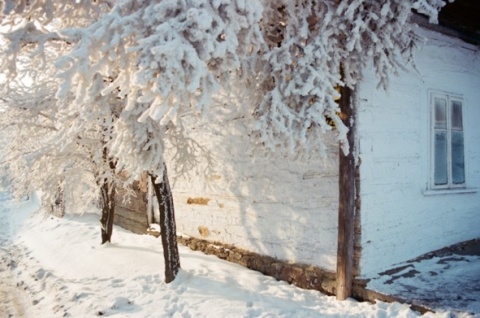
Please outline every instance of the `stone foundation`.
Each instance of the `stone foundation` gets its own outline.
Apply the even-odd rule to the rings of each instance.
[[[214,255],[220,258],[260,272],[266,275],[274,277],[278,280],[285,281],[301,288],[316,290],[328,295],[336,295],[336,274],[315,266],[303,264],[294,264],[279,260],[272,257],[260,255],[231,245],[190,237],[184,237],[178,236],[178,242],[188,247],[193,250],[197,250],[209,255]],[[352,292],[352,297],[359,301],[366,301],[374,303],[378,300],[386,302],[394,302],[407,303],[404,299],[399,298],[366,289],[367,281],[357,279],[353,281]],[[429,312],[427,308],[415,305],[410,305],[411,309],[422,313]]]
[[[301,288],[317,290],[328,295],[335,295],[335,273],[330,272],[315,266],[303,264],[294,264],[279,260],[272,257],[260,255],[234,246],[217,242],[211,242],[201,239],[190,237],[178,237],[178,241],[182,244],[187,246],[193,250],[198,250],[210,255],[214,255],[220,258],[260,272],[264,274],[297,286]]]

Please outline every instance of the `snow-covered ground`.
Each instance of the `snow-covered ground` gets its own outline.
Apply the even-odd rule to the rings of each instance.
[[[118,227],[114,229],[113,244],[99,245],[100,237],[98,215],[67,216],[62,219],[46,217],[41,213],[35,200],[13,203],[4,197],[0,203],[0,317],[88,317],[101,316],[126,317],[417,317],[419,314],[398,303],[389,304],[380,302],[376,304],[362,303],[352,300],[341,302],[315,291],[303,290],[231,263],[180,246],[182,269],[178,277],[172,284],[166,285],[163,281],[163,261],[160,240],[151,236],[133,234]],[[427,313],[426,317],[450,317],[450,313]]]
[[[429,308],[448,310],[454,312],[468,312],[476,317],[480,317],[480,257],[477,250],[473,254],[468,251],[453,252],[438,255],[413,261],[404,262],[399,264],[387,274],[385,273],[374,278],[368,283],[367,288],[405,300],[409,303],[416,304]]]

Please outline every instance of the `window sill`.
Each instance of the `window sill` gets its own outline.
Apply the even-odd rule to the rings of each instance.
[[[454,188],[452,189],[440,189],[424,190],[423,193],[424,196],[447,195],[452,194],[461,194],[474,193],[478,192],[478,188]]]

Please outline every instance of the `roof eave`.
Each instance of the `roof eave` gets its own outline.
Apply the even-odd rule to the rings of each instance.
[[[458,38],[464,41],[464,42],[478,46],[480,45],[480,35],[473,33],[469,33],[461,31],[452,27],[447,26],[442,24],[436,24],[430,23],[427,17],[417,13],[413,13],[410,21],[426,29],[441,33],[450,36]]]

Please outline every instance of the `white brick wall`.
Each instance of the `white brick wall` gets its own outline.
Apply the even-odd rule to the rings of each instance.
[[[276,257],[283,260],[313,264],[329,270],[335,270],[336,253],[338,182],[337,146],[332,141],[331,150],[332,156],[323,162],[320,158],[296,162],[277,156],[271,159],[259,156],[253,157],[248,154],[249,145],[245,123],[241,118],[218,125],[213,122],[201,129],[196,129],[192,134],[193,138],[212,152],[215,161],[212,173],[205,175],[203,171],[198,171],[189,178],[181,177],[172,179],[178,231],[187,235],[230,244],[264,255]],[[207,205],[187,204],[187,199],[198,197],[210,199]],[[199,234],[198,226],[208,228],[208,234],[205,238]]]
[[[376,89],[376,82],[371,72],[365,72],[365,80],[360,87],[358,99],[359,105],[358,121],[360,138],[362,215],[362,246],[361,272],[365,277],[387,268],[391,265],[448,245],[480,236],[480,193],[425,196],[422,192],[428,188],[430,168],[430,115],[428,90],[434,89],[463,95],[465,104],[464,113],[467,188],[480,188],[480,51],[458,40],[428,31],[422,31],[428,38],[428,42],[416,55],[417,70],[410,70],[392,78],[389,92]]]
[[[428,31],[424,31],[430,42],[416,54],[416,68],[392,78],[390,90],[385,92],[376,88],[377,81],[371,72],[365,72],[365,80],[359,88],[358,133],[360,138],[362,226],[362,242],[361,274],[366,277],[397,263],[441,247],[480,236],[480,193],[425,196],[423,192],[428,187],[430,166],[430,114],[428,90],[435,89],[463,95],[465,103],[464,114],[467,174],[468,188],[480,188],[480,61],[474,48],[460,41]],[[338,197],[338,178],[337,147],[333,141],[330,148],[332,155],[326,163],[318,158],[297,163],[279,156],[271,159],[248,155],[248,133],[244,119],[235,119],[219,124],[211,123],[192,132],[192,137],[212,153],[214,162],[212,171],[206,173],[200,168],[188,178],[184,176],[173,178],[178,231],[194,237],[202,237],[198,229],[203,226],[203,238],[229,243],[261,254],[273,256],[288,261],[309,263],[335,271]],[[187,204],[187,199],[197,197],[210,199],[208,205]]]

